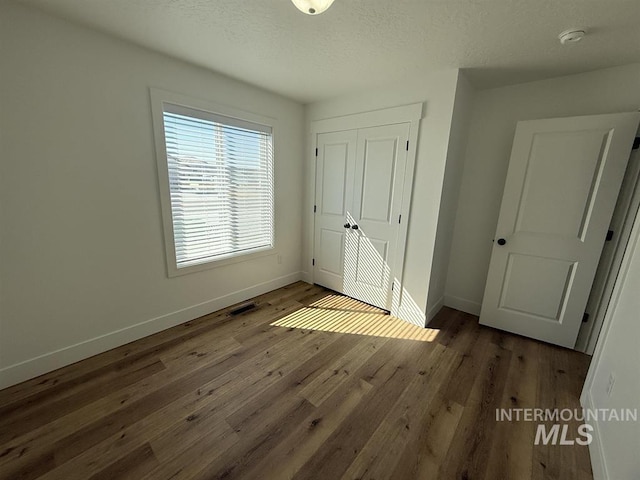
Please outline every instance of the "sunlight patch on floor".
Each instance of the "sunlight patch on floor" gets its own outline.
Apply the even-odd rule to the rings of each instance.
[[[270,324],[273,326],[362,335],[431,342],[438,335],[438,330],[419,327],[389,315],[383,310],[341,295],[329,295]]]

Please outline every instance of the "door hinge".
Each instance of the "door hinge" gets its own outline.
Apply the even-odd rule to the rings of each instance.
[[[608,230],[606,237],[606,241],[611,241],[613,239],[614,235],[614,231],[612,230]]]
[[[313,208],[314,213],[316,213],[317,209],[317,207],[315,204]]]
[[[587,323],[589,319],[589,314],[585,312],[582,319],[582,323]]]
[[[401,221],[401,216],[402,216],[400,213],[398,222],[400,225]]]
[[[632,148],[634,150],[636,150],[640,148],[640,137],[635,137],[634,142]]]
[[[312,265],[315,266],[315,259],[312,259]]]
[[[315,148],[315,156],[318,157],[318,148]]]
[[[410,150],[409,149],[409,140],[407,140],[406,143],[406,151]]]

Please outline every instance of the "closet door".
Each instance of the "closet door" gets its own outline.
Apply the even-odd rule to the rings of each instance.
[[[409,134],[410,124],[396,124],[358,130],[352,205],[348,210],[346,222],[350,227],[345,239],[344,264],[344,287],[342,291],[347,295],[384,309],[391,310],[391,294],[394,275],[402,199],[404,175],[407,158],[406,146]]]
[[[352,203],[357,139],[357,130],[319,134],[317,138],[316,185],[314,253],[314,282],[340,292],[344,292],[344,277],[345,235],[352,230],[346,225]]]

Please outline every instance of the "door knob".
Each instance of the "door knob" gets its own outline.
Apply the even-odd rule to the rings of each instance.
[[[351,227],[352,226],[348,223],[345,223],[344,226],[344,228],[348,228],[347,229]]]
[[[359,226],[358,225],[354,225],[350,227],[354,230],[358,230],[359,228]]]
[[[498,245],[503,246],[507,243],[505,239],[503,238],[499,238],[497,241],[497,243]]]

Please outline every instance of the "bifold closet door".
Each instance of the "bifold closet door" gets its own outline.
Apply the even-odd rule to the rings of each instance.
[[[406,123],[318,135],[318,155],[316,173],[315,263],[314,278],[315,282],[384,309],[391,310],[391,295],[396,259],[404,178],[407,158],[406,148],[410,125]]]

